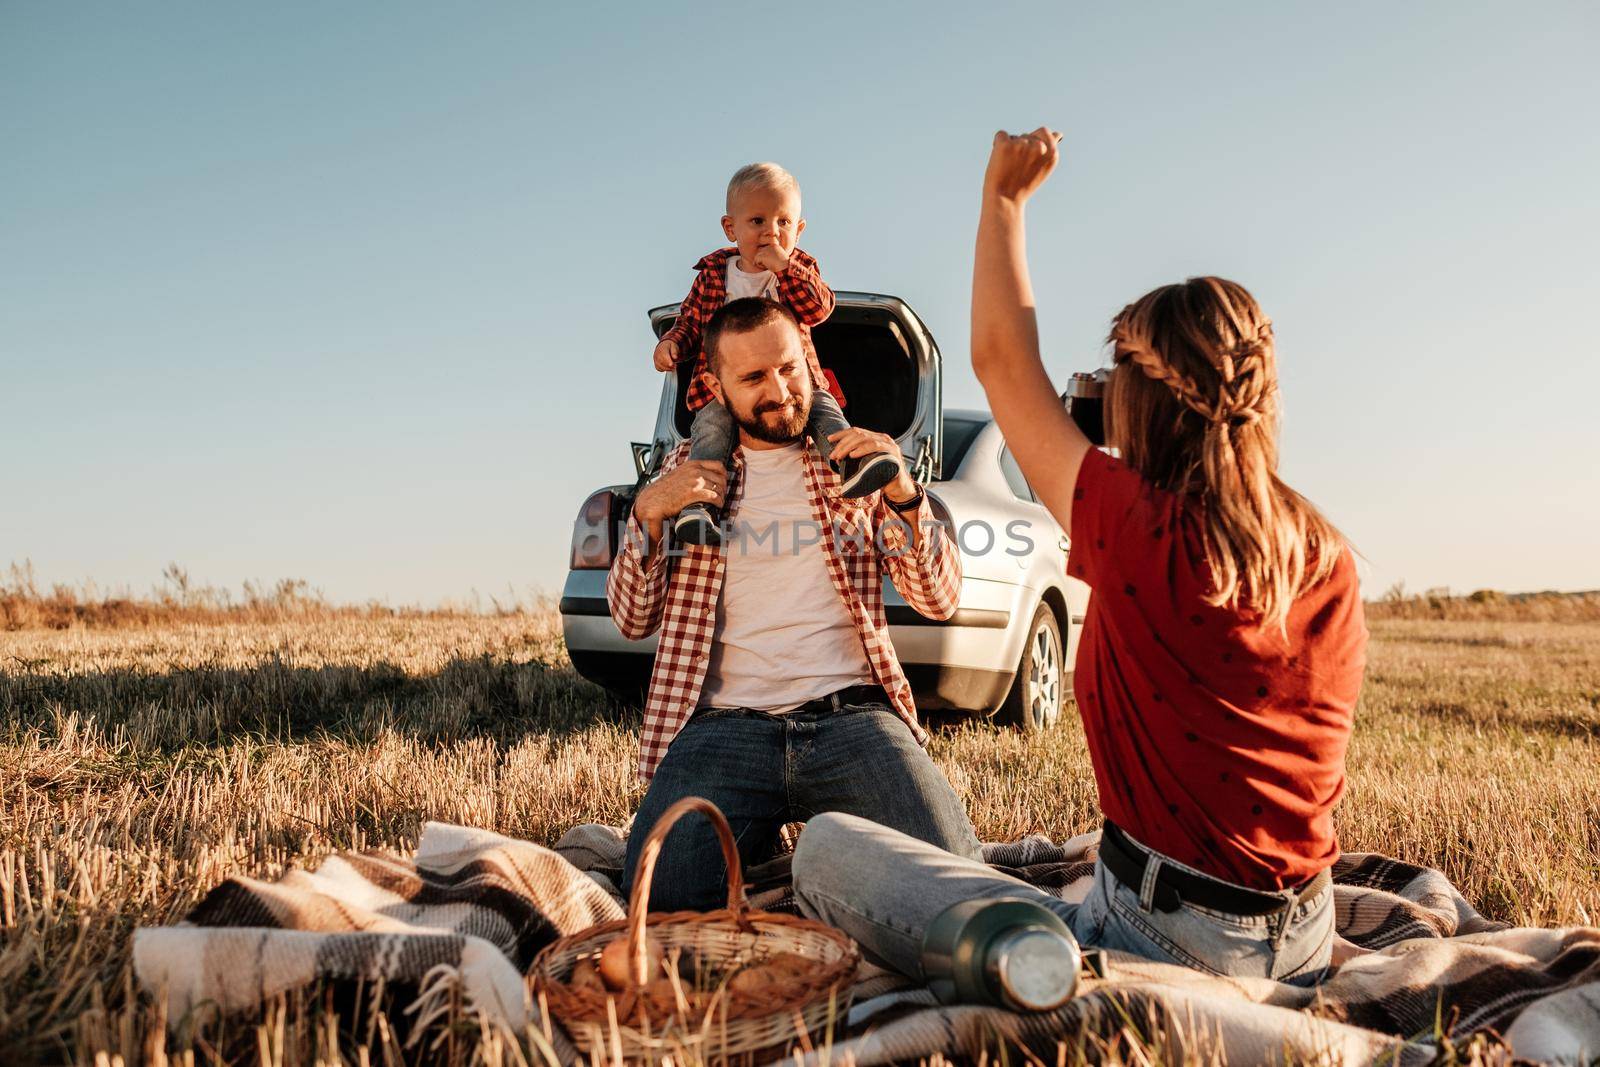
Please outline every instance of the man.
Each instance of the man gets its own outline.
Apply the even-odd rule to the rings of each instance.
[[[860,499],[840,498],[840,480],[804,433],[813,391],[796,319],[786,307],[762,297],[730,301],[710,319],[703,340],[713,392],[733,416],[739,436],[731,471],[714,461],[690,461],[682,445],[667,458],[660,478],[640,491],[606,589],[612,617],[630,640],[662,630],[645,710],[640,769],[650,785],[629,837],[623,892],[629,893],[643,839],[663,812],[682,796],[704,795],[728,816],[746,867],[773,857],[782,825],[830,810],[861,815],[957,854],[976,858],[980,847],[960,799],[925,752],[911,692],[890,643],[880,591],[884,568],[907,603],[929,618],[948,619],[958,606],[960,557],[904,466],[885,488]],[[652,885],[651,910],[713,909],[725,902],[725,869],[713,833],[703,818],[692,815],[671,832]],[[724,544],[669,550],[663,543],[665,521],[695,501],[724,506]],[[885,434],[854,427],[832,435],[834,460],[899,449]]]

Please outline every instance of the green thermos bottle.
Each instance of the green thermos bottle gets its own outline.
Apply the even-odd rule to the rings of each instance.
[[[1076,989],[1083,957],[1080,948],[1068,927],[1053,911],[1037,903],[1019,899],[978,899],[959,902],[937,915],[925,933],[922,954],[924,976],[935,995],[944,1003],[986,1004],[1021,1011],[1049,1011],[1068,1001]]]

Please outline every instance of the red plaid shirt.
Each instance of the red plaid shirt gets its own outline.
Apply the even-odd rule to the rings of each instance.
[[[661,338],[677,343],[680,362],[694,358],[692,379],[686,401],[689,411],[696,411],[715,398],[708,383],[708,369],[702,346],[703,331],[713,314],[727,302],[727,261],[738,254],[737,248],[724,248],[709,254],[694,264],[697,276],[681,306],[675,323]],[[824,322],[832,313],[835,303],[834,293],[822,279],[815,259],[797,247],[791,255],[788,270],[776,276],[779,298],[795,315],[800,325],[803,345],[815,389],[829,389],[842,406],[845,400],[836,384],[823,373],[812,343],[809,329]]]
[[[840,478],[807,440],[805,477],[813,518],[821,530],[821,542],[832,583],[852,616],[874,676],[920,744],[927,736],[918,723],[912,693],[890,641],[882,595],[882,575],[885,568],[904,601],[927,618],[950,619],[958,607],[961,576],[959,553],[925,498],[915,516],[904,516],[905,523],[916,522],[923,533],[918,545],[909,545],[909,532],[878,492],[856,500],[839,497]],[[708,666],[724,572],[724,554],[715,547],[684,545],[670,556],[658,545],[646,561],[640,553],[646,534],[637,518],[630,516],[626,541],[608,573],[607,595],[611,616],[624,636],[635,641],[661,630],[644,715],[639,769],[642,779],[651,778],[674,737],[695,710]],[[735,448],[727,496],[727,522],[736,521],[742,493],[743,451]],[[690,444],[683,442],[665,459],[663,473],[683,462]],[[774,611],[781,612],[781,599],[774,598]]]

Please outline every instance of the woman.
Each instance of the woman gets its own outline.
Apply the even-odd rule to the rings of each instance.
[[[1066,904],[989,869],[851,816],[821,815],[801,835],[794,866],[797,892],[806,911],[849,932],[882,962],[916,976],[925,925],[949,904],[971,897],[1030,897],[1060,912],[1081,942],[1224,974],[1314,983],[1331,961],[1334,917],[1328,870],[1339,853],[1330,813],[1345,787],[1344,760],[1363,668],[1366,634],[1352,554],[1335,528],[1276,475],[1279,405],[1271,324],[1247,290],[1218,278],[1198,278],[1155,290],[1122,310],[1110,329],[1115,358],[1105,402],[1108,440],[1121,459],[1095,449],[1066,414],[1040,358],[1024,242],[1023,205],[1056,166],[1059,136],[1044,128],[1022,137],[997,134],[985,180],[973,289],[972,361],[1014,457],[1043,503],[1071,535],[1069,571],[1094,589],[1076,663],[1076,694],[1106,822],[1092,889],[1082,904]]]

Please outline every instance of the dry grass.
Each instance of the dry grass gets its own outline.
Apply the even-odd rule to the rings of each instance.
[[[135,925],[174,921],[232,871],[269,876],[343,848],[413,848],[423,819],[456,820],[547,843],[577,820],[622,821],[640,799],[631,769],[637,722],[572,673],[551,613],[396,615],[328,610],[281,618],[169,614],[159,626],[19,628],[0,635],[0,1061],[336,1062],[339,1047],[351,1062],[402,1062],[375,1018],[313,990],[169,1048],[161,1018],[131,990],[127,938]],[[1370,671],[1350,760],[1351,786],[1339,816],[1347,849],[1384,851],[1441,868],[1492,916],[1521,924],[1588,923],[1600,918],[1600,623],[1463,620],[1374,619]],[[1072,834],[1094,823],[1094,787],[1076,723],[1032,740],[973,724],[942,733],[932,747],[987,838]],[[457,1061],[516,1062],[524,1050],[463,1031],[452,1038]],[[1067,1059],[1120,1059],[1123,1049],[1069,1049]]]
[[[374,601],[361,605],[333,604],[303,579],[283,579],[269,586],[246,581],[238,595],[225,588],[194,584],[184,568],[173,562],[163,570],[161,583],[143,596],[127,590],[107,592],[90,583],[75,585],[56,583],[42,590],[30,562],[12,563],[0,578],[0,632],[30,629],[105,629],[196,624],[309,622],[333,618],[384,618],[451,617],[518,614],[549,608],[548,598],[536,595],[526,600],[512,589],[504,598],[473,596],[472,602],[431,608],[397,607]]]
[[[1399,619],[1500,622],[1513,621],[1566,622],[1600,622],[1600,591],[1509,593],[1483,588],[1468,594],[1455,594],[1446,589],[1431,590],[1417,595],[1408,595],[1402,582],[1393,587],[1379,600],[1367,604],[1368,619]]]

